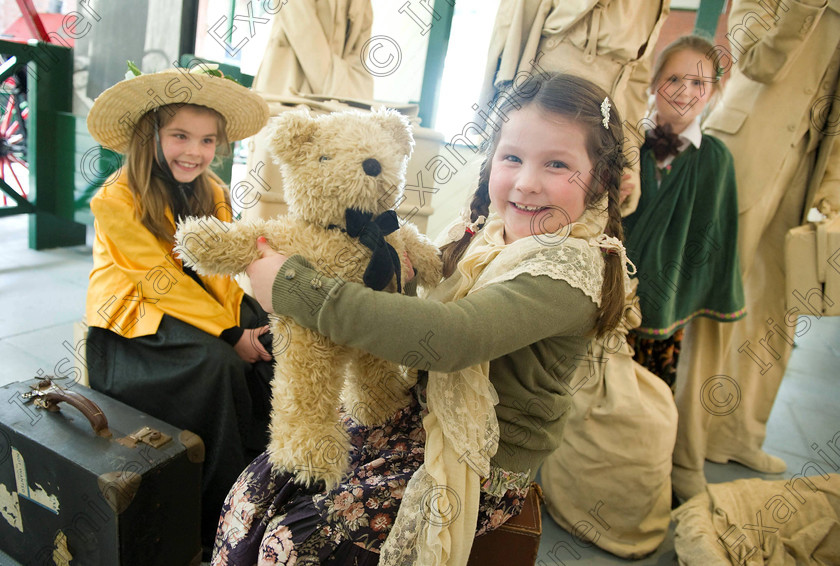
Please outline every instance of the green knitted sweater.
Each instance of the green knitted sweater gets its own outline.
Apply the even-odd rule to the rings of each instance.
[[[544,276],[518,275],[511,280],[490,285],[454,302],[443,303],[410,296],[376,292],[361,285],[327,277],[314,271],[309,263],[300,256],[294,256],[285,262],[273,284],[273,305],[275,312],[292,317],[298,324],[317,331],[337,343],[361,349],[393,362],[423,370],[450,372],[490,360],[489,378],[500,398],[496,410],[500,431],[499,448],[491,463],[505,470],[528,473],[534,478],[541,463],[559,444],[571,401],[570,397],[580,386],[581,377],[573,378],[577,365],[598,363],[584,356],[597,315],[597,306],[584,293],[563,281]],[[310,283],[317,278],[321,285]]]

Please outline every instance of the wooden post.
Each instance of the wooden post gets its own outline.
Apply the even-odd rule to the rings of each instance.
[[[86,227],[74,221],[74,166],[75,130],[71,121],[59,119],[59,112],[71,113],[72,109],[72,49],[41,42],[34,42],[24,47],[30,48],[28,68],[28,100],[30,107],[28,130],[28,151],[30,198],[36,210],[29,218],[29,248],[38,250],[55,247],[80,245],[85,243]]]

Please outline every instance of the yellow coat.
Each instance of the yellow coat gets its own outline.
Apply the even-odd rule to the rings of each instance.
[[[91,201],[90,206],[95,218],[94,265],[90,275],[86,306],[86,319],[89,326],[105,328],[129,338],[154,334],[157,330],[163,315],[167,314],[215,336],[228,328],[239,325],[239,308],[244,292],[231,278],[216,276],[200,276],[207,290],[202,289],[197,282],[183,272],[182,261],[172,256],[172,245],[161,241],[143,226],[135,212],[134,199],[128,186],[126,172],[122,169],[115,180],[101,189]],[[213,182],[216,217],[225,222],[231,222],[231,211],[226,202],[223,188]],[[166,209],[167,219],[173,221],[171,211]]]

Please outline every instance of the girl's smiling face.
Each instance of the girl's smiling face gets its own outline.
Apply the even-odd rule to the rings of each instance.
[[[213,111],[184,106],[180,108],[168,123],[159,129],[160,141],[165,159],[175,179],[182,184],[191,182],[207,169],[215,155],[218,136],[219,120]]]
[[[659,77],[650,87],[655,90],[655,104],[658,125],[670,124],[674,133],[681,133],[700,115],[714,93],[715,83],[707,75],[714,75],[714,70],[705,55],[690,49],[682,49],[671,54],[659,73]]]
[[[567,224],[576,221],[584,211],[587,189],[592,187],[592,165],[586,149],[586,133],[581,125],[564,117],[545,112],[533,104],[508,114],[509,118],[502,128],[496,149],[492,157],[489,181],[489,196],[494,209],[505,222],[505,242],[509,244],[524,237],[555,232]]]

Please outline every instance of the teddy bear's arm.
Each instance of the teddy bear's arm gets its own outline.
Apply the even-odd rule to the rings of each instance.
[[[259,258],[259,254],[256,248],[256,239],[265,232],[264,221],[226,223],[213,216],[205,217],[189,217],[178,223],[175,238],[176,243],[174,250],[187,266],[194,268],[201,275],[231,275],[243,272],[250,263]]]
[[[439,249],[424,235],[420,234],[416,227],[411,224],[405,224],[400,228],[401,236],[413,267],[417,274],[417,283],[424,288],[430,288],[436,286],[442,278],[442,264]]]

